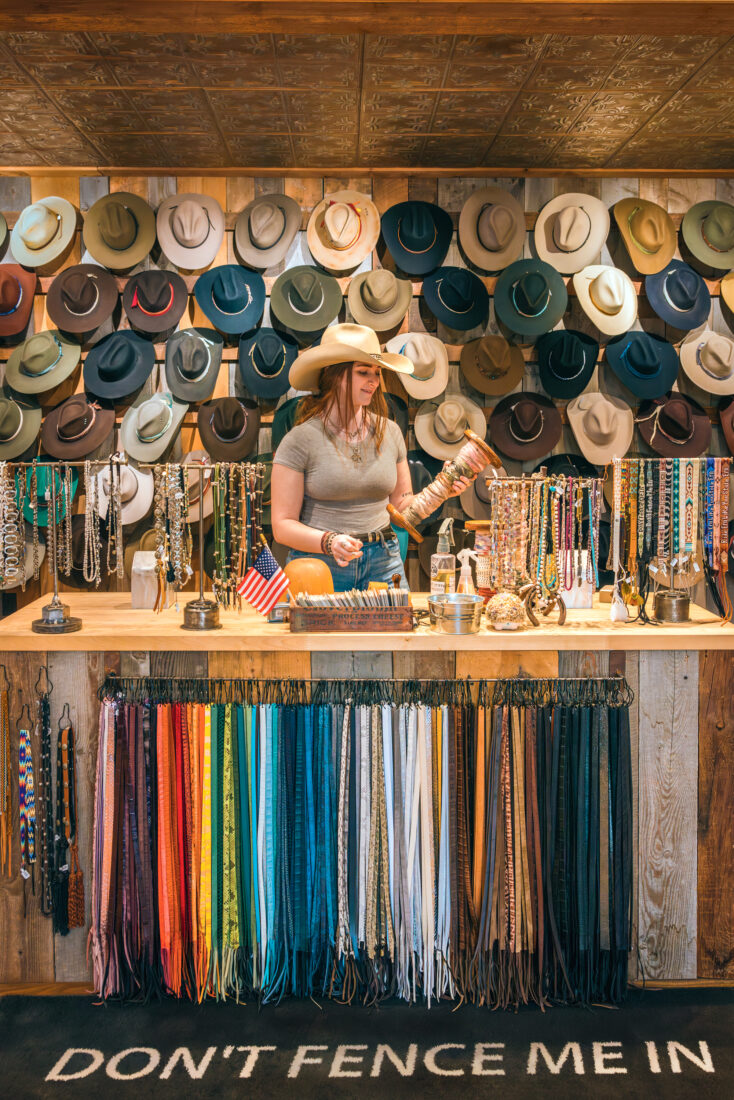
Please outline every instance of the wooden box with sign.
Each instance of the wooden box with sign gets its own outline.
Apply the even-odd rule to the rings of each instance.
[[[352,608],[292,607],[289,612],[291,633],[317,633],[340,632],[367,633],[378,632],[382,633],[409,632],[413,630],[413,612],[411,607],[400,607],[368,608]]]

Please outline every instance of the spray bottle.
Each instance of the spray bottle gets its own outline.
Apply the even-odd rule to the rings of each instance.
[[[439,529],[437,549],[430,559],[430,590],[432,594],[455,593],[456,557],[450,548],[454,546],[453,528],[454,518],[449,516],[442,523]]]
[[[457,588],[457,593],[461,594],[472,595],[476,594],[471,565],[471,559],[476,559],[477,556],[474,550],[466,548],[458,552],[457,557],[461,565],[459,580]]]

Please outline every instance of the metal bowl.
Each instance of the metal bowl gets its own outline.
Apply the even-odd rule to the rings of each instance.
[[[431,625],[436,631],[451,634],[467,634],[479,632],[484,602],[482,596],[461,594],[435,594],[428,597],[428,606]]]

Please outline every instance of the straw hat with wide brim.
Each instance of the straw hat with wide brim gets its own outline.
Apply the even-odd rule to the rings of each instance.
[[[33,306],[37,282],[36,272],[29,271],[17,264],[0,264],[0,336],[11,336],[23,332],[28,324]]]
[[[614,204],[613,213],[624,245],[636,270],[644,275],[655,274],[667,265],[673,257],[677,243],[677,235],[674,223],[668,212],[658,204],[646,199],[626,198]]]
[[[599,198],[581,193],[566,193],[551,199],[538,214],[534,231],[534,241],[537,254],[540,259],[549,263],[559,272],[569,274],[579,271],[598,257],[609,233],[610,219],[607,207]]]
[[[499,271],[519,258],[522,252],[526,232],[524,211],[518,200],[508,191],[496,186],[487,186],[474,191],[463,205],[459,218],[458,235],[462,249],[471,262],[484,271]]]
[[[296,390],[318,392],[322,370],[331,364],[357,362],[392,370],[402,375],[413,374],[413,364],[404,354],[382,352],[378,338],[373,330],[364,326],[352,324],[338,324],[330,327],[325,331],[319,345],[301,352],[291,367],[289,376],[290,384]]]
[[[622,458],[630,448],[634,432],[634,418],[632,410],[622,399],[598,392],[581,394],[567,405],[567,417],[581,452],[588,461],[603,466],[615,457]]]
[[[27,267],[37,268],[48,264],[65,252],[74,237],[77,227],[77,211],[69,201],[57,196],[48,196],[25,208],[21,213],[11,233],[11,248],[14,260]]]
[[[573,283],[579,304],[584,312],[598,329],[606,335],[618,335],[631,329],[637,317],[638,309],[637,297],[634,284],[627,274],[619,269],[608,265],[601,264],[588,266],[573,276]]]
[[[244,263],[252,267],[262,269],[273,266],[282,261],[301,226],[301,211],[297,202],[284,194],[267,193],[259,196],[246,205],[235,221],[234,240],[236,251]]]
[[[402,354],[412,362],[414,369],[411,375],[401,375],[401,383],[409,395],[421,400],[429,400],[444,392],[448,381],[449,371],[448,352],[445,344],[436,337],[426,333],[401,333],[386,342],[386,352]]]
[[[689,335],[680,346],[680,360],[685,372],[694,383],[707,392],[725,395],[734,393],[734,340],[722,334],[707,329]]]
[[[56,387],[71,375],[79,363],[81,355],[80,346],[65,339],[58,331],[46,330],[35,334],[13,350],[7,362],[5,380],[14,390],[23,393],[43,393]]]
[[[344,271],[358,266],[374,248],[380,235],[380,216],[376,206],[369,197],[356,191],[343,190],[326,197],[313,208],[307,227],[307,243],[314,260],[329,270]]]
[[[5,461],[19,458],[35,441],[41,428],[42,409],[33,397],[14,393],[9,387],[3,386],[0,392],[0,460]]]
[[[489,421],[490,443],[504,455],[523,461],[540,457],[551,452],[558,442],[562,431],[562,422],[560,413],[551,400],[543,395],[530,393],[515,393],[502,398],[494,408]]]
[[[98,199],[85,215],[83,230],[84,247],[96,261],[112,271],[125,271],[141,262],[150,252],[156,240],[156,224],[155,213],[142,197],[127,192],[114,192]]]
[[[412,282],[397,278],[393,272],[381,267],[374,270],[356,275],[351,280],[348,292],[348,302],[353,319],[358,324],[368,326],[380,332],[385,332],[401,323],[406,314],[412,300]]]
[[[551,265],[539,259],[517,260],[502,271],[497,281],[494,293],[494,306],[497,319],[512,332],[527,336],[537,336],[554,328],[565,312],[568,302],[568,295],[563,278]]]
[[[683,240],[693,256],[702,263],[719,270],[728,270],[734,267],[734,205],[718,200],[708,200],[694,204],[683,217],[681,228]]]
[[[46,306],[49,317],[62,331],[75,333],[90,332],[104,323],[112,314],[119,300],[118,286],[113,275],[96,264],[80,264],[65,269],[56,276],[48,290],[46,298]]]
[[[470,429],[484,441],[487,425],[483,409],[464,394],[452,393],[445,395],[443,400],[426,401],[418,408],[414,423],[414,430],[416,441],[423,450],[437,458],[448,459],[453,458],[466,443],[465,430]]]
[[[175,439],[189,405],[175,400],[170,392],[159,392],[151,396],[142,394],[126,412],[120,425],[120,443],[122,448],[135,459],[144,462],[154,462]]]
[[[159,243],[163,252],[170,262],[183,269],[189,271],[206,267],[214,261],[224,238],[225,224],[224,214],[218,201],[209,195],[190,193],[181,193],[167,197],[159,206],[156,217],[156,228]]]
[[[520,383],[524,375],[525,365],[521,347],[510,344],[502,335],[488,333],[479,339],[470,342],[463,346],[460,359],[461,370],[471,386],[483,393],[493,396],[505,394],[516,388]]]
[[[120,467],[120,477],[119,484],[122,507],[121,516],[123,525],[131,525],[140,521],[150,512],[154,494],[154,479],[152,471],[141,470],[129,463]],[[103,519],[108,515],[111,479],[109,466],[105,466],[97,475],[98,486],[99,514]]]

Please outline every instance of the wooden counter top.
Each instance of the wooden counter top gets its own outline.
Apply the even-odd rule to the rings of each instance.
[[[26,651],[257,651],[261,652],[452,651],[503,651],[512,652],[553,651],[734,650],[734,624],[722,624],[707,611],[694,605],[690,623],[661,626],[611,623],[608,604],[586,611],[569,611],[563,628],[551,623],[516,631],[499,632],[483,627],[478,635],[454,636],[435,633],[425,624],[411,633],[327,634],[291,634],[286,624],[269,624],[255,611],[221,612],[222,629],[212,631],[186,631],[181,628],[183,602],[178,613],[173,607],[159,614],[129,608],[129,593],[63,593],[73,615],[83,618],[81,631],[65,635],[33,634],[30,622],[40,617],[41,607],[51,599],[47,595],[2,620],[1,647],[5,652]],[[416,606],[425,606],[425,595],[413,597]]]

